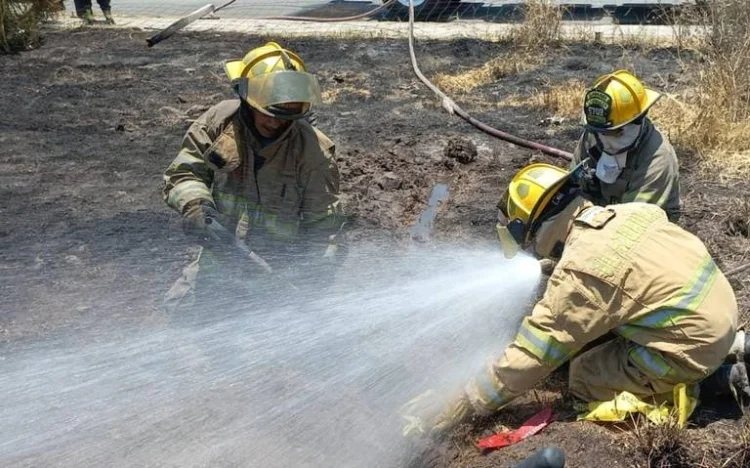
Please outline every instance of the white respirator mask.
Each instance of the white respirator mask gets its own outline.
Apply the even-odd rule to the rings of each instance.
[[[601,149],[602,153],[597,164],[596,171],[596,175],[602,182],[610,184],[614,183],[620,175],[626,164],[628,150],[633,147],[640,135],[643,126],[639,124],[630,124],[623,127],[615,133],[600,133],[595,135],[598,145]]]

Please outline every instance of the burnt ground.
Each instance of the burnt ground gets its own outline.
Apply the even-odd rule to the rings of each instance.
[[[97,328],[151,327],[164,320],[160,299],[194,252],[179,229],[178,218],[161,202],[161,174],[176,153],[189,122],[215,102],[231,96],[219,62],[239,56],[262,39],[232,34],[180,34],[152,49],[145,48],[145,31],[84,30],[48,33],[43,48],[20,55],[0,57],[0,215],[0,338],[3,347],[68,330],[78,330],[79,339],[95,339]],[[326,40],[294,39],[285,43],[300,53],[322,82],[327,102],[319,110],[319,126],[336,141],[345,205],[355,221],[348,235],[350,242],[379,235],[402,241],[426,205],[433,183],[448,181],[451,199],[441,206],[433,237],[467,244],[492,242],[497,199],[512,173],[538,155],[479,133],[459,119],[445,114],[429,91],[416,80],[409,66],[406,40]],[[571,467],[648,466],[648,457],[631,447],[620,430],[577,421],[562,385],[548,384],[493,420],[456,435],[454,442],[441,447],[442,466],[503,466],[551,443],[565,449]],[[498,128],[570,150],[580,130],[574,121],[548,125],[550,114],[536,108],[502,107],[504,97],[527,93],[574,78],[587,81],[614,68],[633,64],[643,79],[674,90],[686,84],[685,72],[670,50],[629,50],[618,47],[571,46],[550,51],[541,65],[483,86],[457,101],[477,117]],[[750,196],[750,183],[720,183],[716,177],[696,170],[692,155],[682,151],[683,196],[686,212],[680,223],[706,240],[721,266],[729,270],[748,260],[750,241],[731,208]],[[418,43],[421,66],[428,76],[480,65],[512,46],[473,40]],[[552,402],[560,418],[544,432],[512,448],[481,455],[469,442],[499,424],[516,425],[540,409],[542,402]],[[706,453],[700,448],[737,425],[737,417],[709,408],[698,415],[699,426],[688,431],[696,465]],[[750,313],[749,274],[733,279],[744,318]]]

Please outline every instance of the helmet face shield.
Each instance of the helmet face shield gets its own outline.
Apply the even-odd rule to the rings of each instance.
[[[251,106],[267,115],[284,120],[295,120],[307,116],[312,105],[320,104],[322,100],[318,80],[314,75],[304,72],[290,70],[275,72],[251,77],[235,79],[233,83],[237,94]],[[302,104],[297,106],[292,104]]]
[[[515,257],[521,249],[524,237],[525,237],[525,227],[522,221],[518,219],[516,219],[503,226],[500,222],[496,226],[497,236],[506,259],[511,259]]]

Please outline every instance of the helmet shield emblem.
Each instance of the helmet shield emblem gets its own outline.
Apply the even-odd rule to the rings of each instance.
[[[612,98],[605,92],[598,89],[592,89],[587,92],[584,102],[584,111],[587,124],[594,127],[606,128],[612,125],[610,118],[612,107]]]

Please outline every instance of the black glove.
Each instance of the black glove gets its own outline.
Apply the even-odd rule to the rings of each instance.
[[[210,237],[206,229],[206,218],[218,219],[219,214],[212,203],[206,200],[190,201],[184,208],[182,215],[182,225],[184,233],[188,236],[200,240],[204,240]]]

